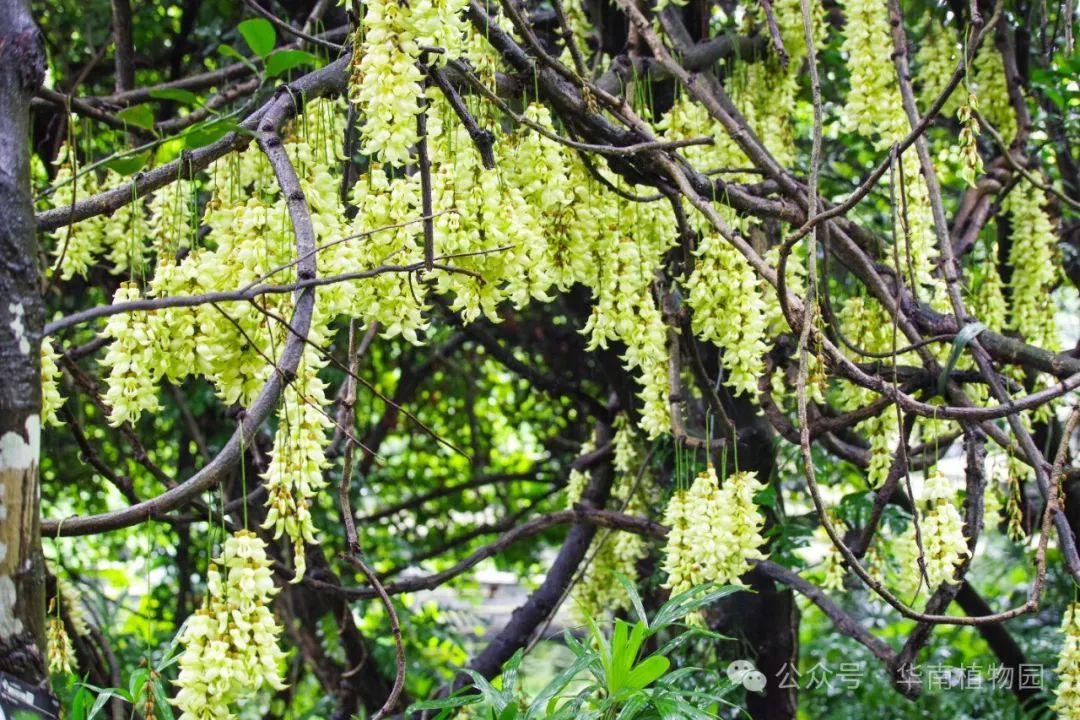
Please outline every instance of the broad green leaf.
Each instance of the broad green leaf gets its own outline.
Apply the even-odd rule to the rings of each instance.
[[[616,720],[632,720],[645,709],[648,703],[647,697],[641,694],[635,694],[626,700],[616,718]]]
[[[91,696],[88,690],[84,687],[79,687],[75,693],[71,705],[69,720],[86,720],[86,703]]]
[[[520,647],[508,661],[503,665],[502,682],[502,688],[504,693],[512,693],[517,679],[517,672],[524,655],[524,650]]]
[[[290,50],[282,49],[274,52],[266,59],[265,70],[266,76],[270,78],[277,77],[296,67],[306,65],[318,66],[319,58],[313,54],[302,50]]]
[[[117,112],[117,117],[129,125],[152,131],[154,127],[154,118],[153,111],[149,104],[144,103],[125,108]]]
[[[662,676],[670,666],[670,661],[665,657],[658,655],[652,655],[641,662],[629,673],[624,688],[633,691],[646,688]]]
[[[190,91],[178,88],[163,88],[149,91],[150,97],[163,100],[169,100],[192,106],[197,106],[203,104],[199,97]]]
[[[123,176],[131,175],[142,169],[150,158],[152,153],[149,149],[140,153],[118,157],[106,162],[105,166]]]
[[[230,45],[224,43],[218,46],[218,52],[223,55],[239,60],[250,67],[255,67],[251,64],[250,60]]]
[[[273,49],[276,43],[276,30],[268,20],[261,18],[254,18],[243,21],[239,24],[237,29],[253,53],[261,58],[266,58]]]
[[[239,125],[231,120],[217,120],[195,126],[183,135],[184,144],[187,149],[196,149],[213,143],[225,136],[229,132],[239,130]]]
[[[656,632],[668,626],[692,612],[702,607],[732,594],[747,589],[736,586],[718,586],[710,584],[692,588],[672,598],[662,606],[653,619],[653,630]]]

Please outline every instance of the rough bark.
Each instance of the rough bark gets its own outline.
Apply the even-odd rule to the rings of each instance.
[[[0,669],[31,682],[42,682],[46,677],[43,660],[45,576],[40,546],[38,469],[41,408],[40,349],[43,315],[36,264],[35,223],[31,198],[28,143],[30,99],[43,80],[45,65],[40,35],[31,17],[28,0],[0,0],[0,378],[0,514]]]

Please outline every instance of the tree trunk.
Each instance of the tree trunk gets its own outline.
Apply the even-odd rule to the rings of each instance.
[[[38,472],[41,412],[40,353],[43,313],[36,263],[35,225],[30,188],[29,153],[29,102],[44,77],[45,63],[41,39],[31,17],[28,0],[0,0],[0,587],[0,669],[32,683],[42,683],[47,679],[44,658],[45,575],[40,545]]]

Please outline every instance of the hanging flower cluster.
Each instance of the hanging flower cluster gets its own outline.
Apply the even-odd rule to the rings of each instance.
[[[1080,603],[1073,603],[1065,610],[1061,627],[1064,639],[1057,666],[1058,684],[1055,690],[1056,699],[1052,707],[1061,720],[1080,720]]]
[[[1000,51],[988,40],[981,44],[975,56],[970,90],[979,96],[983,116],[998,132],[1007,144],[1011,143],[1017,132],[1016,116],[1010,101],[1003,59]]]
[[[796,103],[804,70],[804,61],[808,55],[800,0],[778,0],[772,4],[773,16],[788,58],[786,68],[775,54],[769,52],[762,61],[738,63],[726,82],[726,89],[732,101],[770,153],[782,166],[790,166],[796,159],[795,134],[792,120],[796,115]],[[812,33],[819,46],[824,35],[824,3],[812,2],[810,6]],[[747,35],[756,32],[769,33],[765,28],[767,22],[763,12],[750,12],[747,19],[757,26],[749,29]]]
[[[65,401],[59,391],[59,380],[62,374],[58,366],[59,354],[56,350],[51,339],[46,337],[42,339],[41,348],[42,415],[44,423],[48,425],[59,426],[63,425],[57,414]]]
[[[274,586],[264,543],[250,531],[239,531],[225,541],[222,554],[208,569],[208,594],[203,605],[187,622],[180,638],[184,650],[179,661],[178,693],[171,702],[182,711],[180,720],[215,720],[234,717],[230,705],[249,697],[265,686],[278,690],[285,688],[280,670],[285,655],[276,642],[281,630],[269,608],[269,602],[277,590]]]
[[[918,83],[918,97],[924,114],[944,91],[960,61],[961,46],[955,25],[942,25],[930,16],[925,22],[926,30],[915,54],[915,72]],[[955,89],[940,110],[941,116],[947,117],[956,114],[963,96],[959,90]]]
[[[90,622],[85,608],[83,604],[82,595],[78,588],[62,575],[57,574],[56,578],[59,600],[76,635],[82,638],[90,634]]]
[[[966,104],[959,107],[957,111],[957,117],[961,125],[959,139],[961,155],[961,176],[969,186],[975,187],[977,178],[983,173],[983,162],[978,149],[977,138],[980,133],[978,121],[975,115],[979,109],[977,95],[970,93]]]
[[[686,286],[688,292],[687,303],[693,310],[692,326],[696,336],[719,345],[724,351],[720,361],[726,371],[724,382],[735,391],[756,397],[758,379],[764,372],[764,357],[768,349],[766,342],[768,315],[760,280],[751,266],[735,247],[715,236],[705,236],[697,251],[698,260]]]
[[[752,498],[764,487],[753,473],[739,472],[729,476],[720,488],[714,467],[710,467],[697,476],[689,489],[676,491],[667,505],[663,521],[670,529],[665,550],[664,569],[668,576],[665,586],[678,593],[695,586],[711,582],[739,583],[739,578],[751,568],[751,561],[766,557],[759,549],[764,542],[761,532],[765,522]]]
[[[619,412],[612,424],[614,431],[613,444],[614,448],[613,467],[616,472],[623,473],[630,473],[635,470],[639,457],[634,430],[625,412]]]
[[[999,330],[1007,328],[1008,311],[1004,293],[1004,283],[998,270],[997,261],[997,241],[989,241],[981,255],[976,255],[974,271],[971,275],[972,280],[971,307],[976,317],[988,327]]]
[[[127,422],[134,423],[144,411],[153,412],[160,410],[157,392],[157,383],[160,377],[160,371],[152,337],[152,327],[145,313],[129,312],[111,316],[103,332],[104,336],[112,340],[101,364],[109,369],[104,399],[111,409],[108,420],[111,425],[117,426]],[[124,283],[117,289],[113,300],[114,304],[140,299],[140,292],[134,284]]]
[[[894,347],[893,325],[884,309],[875,299],[858,296],[848,298],[838,314],[841,327],[847,338],[860,348],[875,352],[884,352]],[[892,452],[899,437],[899,424],[895,412],[885,412],[861,422],[858,427],[869,440],[871,455],[866,477],[871,487],[878,487],[884,482],[892,462]],[[841,383],[838,404],[845,409],[851,410],[865,405],[876,397],[872,391],[852,384]],[[896,343],[904,342],[897,338]]]
[[[629,598],[623,586],[618,579],[620,575],[635,585],[639,579],[637,564],[646,556],[648,549],[645,541],[639,534],[613,530],[600,530],[595,537],[589,551],[591,561],[582,578],[574,587],[573,592],[576,613],[581,617],[597,617],[609,612],[629,609]],[[636,494],[626,505],[624,513],[641,516],[646,511],[643,503]]]
[[[937,470],[926,478],[922,496],[926,507],[919,519],[919,528],[925,566],[925,574],[931,592],[943,583],[956,583],[955,570],[971,555],[963,530],[963,521],[954,502],[956,493],[947,477]],[[899,540],[897,559],[901,563],[902,583],[907,589],[920,586],[919,550],[913,523]]]
[[[847,57],[846,63],[850,74],[850,90],[846,98],[845,111],[845,124],[848,129],[868,138],[878,136],[877,147],[887,147],[907,133],[909,126],[902,104],[896,71],[892,59],[893,45],[890,30],[886,3],[882,0],[846,0],[843,4],[845,21],[842,51]]]
[[[408,165],[418,138],[416,121],[424,102],[423,73],[418,65],[426,48],[442,48],[446,53],[430,55],[430,62],[444,62],[446,55],[455,56],[462,44],[464,25],[460,15],[467,3],[457,0],[422,0],[405,4],[390,0],[376,0],[366,4],[366,14],[354,40],[358,50],[353,59],[352,99],[358,105],[364,120],[361,130],[364,152],[392,165]]]
[[[1041,189],[1024,181],[1009,194],[1002,207],[1010,213],[1014,236],[1009,255],[1009,262],[1013,269],[1010,281],[1010,326],[1028,342],[1052,352],[1059,350],[1060,342],[1053,312],[1048,312],[1047,299],[1057,283],[1060,272],[1056,249],[1057,241],[1052,222],[1045,209],[1048,201]]]
[[[56,270],[62,279],[67,280],[77,275],[85,277],[105,249],[104,229],[108,221],[108,215],[98,215],[53,232],[51,237],[53,242],[51,253],[56,260]],[[58,164],[54,182],[57,189],[51,198],[56,206],[70,205],[75,201],[94,195],[102,190],[92,172],[80,172],[76,178],[75,151],[70,145],[64,144],[57,158]]]
[[[263,527],[272,528],[276,539],[284,533],[293,541],[295,583],[303,578],[306,568],[304,543],[318,543],[309,505],[326,484],[322,472],[328,464],[324,453],[328,440],[327,432],[334,424],[322,408],[329,403],[325,396],[325,385],[317,376],[317,370],[326,363],[306,352],[296,379],[285,391],[278,415],[278,425],[271,462],[264,476],[268,511]]]
[[[55,674],[69,674],[73,672],[75,667],[74,649],[70,638],[67,633],[62,619],[54,614],[50,614],[46,628],[46,635],[48,651],[47,655],[49,672]]]
[[[851,85],[845,104],[845,124],[848,129],[872,140],[875,147],[883,151],[904,139],[911,127],[903,107],[896,70],[892,60],[892,42],[886,3],[882,0],[850,0],[844,3],[846,21],[842,49],[846,53]],[[897,197],[901,197],[900,181],[903,181],[904,201],[897,200],[897,215],[903,215],[895,225],[895,241],[887,250],[889,267],[899,264],[904,272],[907,283],[937,310],[948,310],[948,301],[943,282],[933,274],[939,258],[928,189],[919,167],[919,162],[914,149],[910,148],[900,156],[900,168],[895,189]]]

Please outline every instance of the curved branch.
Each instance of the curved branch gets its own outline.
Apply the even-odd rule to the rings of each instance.
[[[314,308],[314,288],[298,290],[291,326],[296,331],[287,337],[278,363],[255,400],[247,410],[244,419],[219,454],[204,468],[187,480],[153,499],[109,513],[56,520],[42,520],[42,532],[50,535],[73,536],[92,534],[132,526],[187,504],[223,479],[240,460],[244,447],[251,445],[261,425],[275,409],[280,394],[293,377],[301,359]],[[286,202],[296,240],[298,281],[312,281],[316,278],[315,236],[305,196],[279,134],[284,123],[303,108],[299,98],[323,95],[344,81],[345,62],[340,61],[305,77],[292,86],[283,86],[257,116],[260,121],[257,138],[272,167]],[[161,177],[162,185],[167,184],[177,172],[175,168]]]

